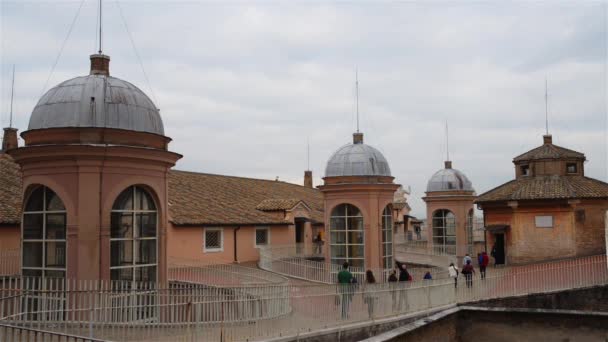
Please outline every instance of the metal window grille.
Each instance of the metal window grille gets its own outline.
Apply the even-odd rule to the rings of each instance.
[[[268,229],[256,229],[255,236],[255,238],[256,246],[265,245],[269,244],[268,243]]]
[[[220,249],[222,246],[221,235],[221,231],[219,230],[206,230],[205,235],[205,248],[208,249]]]

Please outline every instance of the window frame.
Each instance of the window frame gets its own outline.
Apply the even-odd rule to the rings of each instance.
[[[555,227],[555,223],[554,216],[552,215],[535,215],[535,228],[550,229],[556,228]],[[550,218],[551,220],[551,225],[539,225],[539,219],[547,219],[545,218]]]
[[[329,228],[330,256],[330,263],[342,265],[343,262],[348,262],[351,267],[358,267],[363,269],[366,265],[365,260],[365,243],[366,239],[365,226],[365,220],[362,211],[354,205],[349,203],[342,203],[335,206],[332,210],[330,215]],[[334,257],[334,250],[340,248],[344,248],[344,257],[338,256]],[[355,241],[351,242],[352,233],[361,235],[362,241],[359,243]],[[351,253],[351,249],[360,248],[361,256],[352,257]],[[332,237],[339,234],[344,236],[344,242],[337,242]],[[337,227],[334,223],[337,219],[342,219],[344,223],[343,227]],[[360,229],[352,229],[351,224],[355,221],[360,222]],[[351,215],[350,210],[355,209],[359,215]],[[339,209],[344,205],[344,215],[340,214]],[[357,265],[353,265],[353,261],[360,262],[361,266]]]
[[[392,212],[392,207],[389,203],[383,210],[381,214],[382,220],[381,236],[382,246],[382,251],[381,249],[383,268],[386,269],[391,269],[393,264],[394,256],[394,238],[393,234],[394,228],[394,222]],[[391,252],[386,255],[384,252],[386,250]]]
[[[203,237],[203,249],[204,253],[212,253],[223,252],[224,248],[224,230],[223,228],[215,227],[211,227],[209,228],[204,228]],[[220,243],[220,247],[214,247],[208,248],[207,245],[207,232],[219,232]]]
[[[431,218],[432,242],[434,248],[440,247],[443,254],[456,255],[457,235],[456,231],[458,227],[456,215],[450,209],[436,209]],[[437,220],[441,221],[441,226],[434,225]],[[453,229],[453,234],[448,234],[448,229]],[[453,239],[454,243],[448,243],[448,238]],[[438,230],[442,232],[442,234],[435,234]],[[443,242],[436,242],[440,240]],[[450,215],[451,213],[451,217],[447,217]]]
[[[567,162],[566,165],[566,174],[577,174],[578,172],[578,167],[577,163],[573,162]],[[572,166],[574,167],[574,171],[573,172],[569,171],[569,167]]]
[[[255,227],[254,234],[254,247],[256,248],[265,247],[270,245],[270,227],[264,226],[262,227]],[[266,231],[266,243],[264,244],[258,244],[257,239],[257,232],[260,231]]]
[[[520,171],[522,176],[530,176],[531,172],[530,168],[530,164],[524,164],[520,165]]]

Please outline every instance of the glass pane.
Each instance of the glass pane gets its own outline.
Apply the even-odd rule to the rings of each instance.
[[[47,188],[46,189],[46,210],[51,211],[65,211],[65,208],[61,200],[51,189]]]
[[[112,209],[115,210],[132,210],[133,208],[133,187],[129,187],[129,188],[123,191],[115,201]]]
[[[129,240],[127,241],[111,241],[111,266],[124,266],[133,264],[133,242]]]
[[[42,267],[42,242],[23,242],[23,267]]]
[[[151,266],[149,267],[137,267],[135,270],[135,280],[138,281],[146,281],[155,282],[156,280],[156,266]]]
[[[65,223],[66,215],[64,214],[47,214],[46,217],[47,221],[46,226],[46,239],[65,239],[65,235],[66,221]]]
[[[221,243],[221,232],[216,230],[206,230],[205,233],[205,247],[211,249],[216,248],[220,248],[222,247]]]
[[[133,268],[125,268],[123,269],[111,269],[111,280],[118,280],[129,281],[133,280]]]
[[[264,229],[258,229],[255,231],[256,235],[255,237],[256,241],[256,245],[266,245],[268,240],[268,230]]]
[[[342,204],[334,208],[331,215],[332,217],[337,216],[346,216],[346,205]]]
[[[349,231],[348,234],[348,243],[352,244],[353,243],[362,244],[364,241],[364,236],[363,232],[359,231]]]
[[[358,208],[352,205],[348,204],[347,207],[347,215],[350,216],[361,216],[361,214]]]
[[[133,213],[111,213],[111,238],[133,238]]]
[[[334,245],[332,245],[331,248],[331,257],[334,258],[342,258],[346,257],[346,246]]]
[[[43,197],[44,187],[40,186],[33,191],[29,197],[25,209],[26,213],[28,211],[42,211],[43,209]]]
[[[351,258],[355,257],[356,258],[358,257],[363,258],[364,256],[364,250],[363,245],[349,245],[347,249],[348,251],[348,257]]]
[[[50,278],[65,278],[65,271],[49,270],[45,270],[45,277]]]
[[[66,251],[65,246],[65,242],[46,242],[46,267],[65,267],[66,263],[65,262]]]
[[[346,219],[344,218],[331,218],[330,223],[331,226],[330,226],[332,230],[345,230],[346,228]]]
[[[42,270],[24,269],[22,269],[22,275],[25,277],[41,277],[42,275]]]
[[[151,264],[156,263],[156,242],[155,238],[154,240],[145,240],[135,241],[138,252],[138,256],[136,262],[138,264]]]
[[[141,214],[137,214],[138,236],[141,237],[156,237],[156,213],[143,213]]]
[[[145,191],[142,188],[136,187],[135,193],[136,199],[136,205],[135,209],[138,210],[155,210],[155,205],[150,195]]]
[[[350,266],[355,267],[363,268],[364,264],[364,260],[362,259],[350,259],[349,264]]]
[[[330,242],[333,244],[333,243],[337,244],[341,244],[346,243],[346,232],[344,231],[340,231],[338,232],[331,232],[331,238]]]
[[[347,229],[350,230],[363,230],[363,222],[362,218],[358,217],[349,217],[347,220]]]
[[[43,239],[43,214],[23,214],[23,234],[24,239]]]

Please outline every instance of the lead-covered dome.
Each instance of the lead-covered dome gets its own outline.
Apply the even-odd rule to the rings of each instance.
[[[91,75],[78,77],[63,82],[47,91],[38,102],[31,115],[28,130],[51,128],[81,127],[110,128],[152,133],[164,135],[163,123],[158,109],[146,94],[129,82],[109,76],[109,57],[104,55],[91,55]]]
[[[355,133],[353,143],[341,147],[331,156],[327,164],[325,172],[325,177],[353,176],[391,176],[390,168],[388,163],[382,153],[373,147],[363,143],[363,133]]]
[[[451,161],[445,161],[445,168],[436,172],[427,183],[427,188],[426,192],[451,191],[469,191],[474,192],[472,182],[467,178],[465,174],[458,170],[452,168]]]

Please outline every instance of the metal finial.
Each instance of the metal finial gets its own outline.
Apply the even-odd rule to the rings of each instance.
[[[103,25],[102,16],[102,0],[99,0],[99,48],[98,53],[101,54],[102,54],[102,29]]]
[[[10,111],[10,116],[9,127],[12,128],[13,116],[13,107],[14,91],[15,73],[15,65],[13,65],[13,70],[12,83],[11,92]]]
[[[546,135],[549,135],[548,124],[548,85],[547,76],[545,79],[545,105],[546,123]]]
[[[356,68],[356,106],[357,124],[357,133],[359,133],[359,97],[358,78],[358,68]]]

